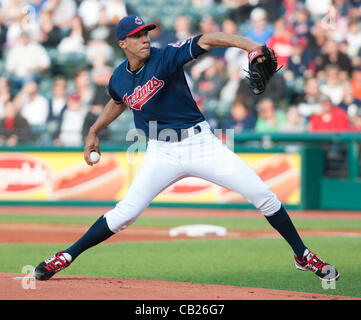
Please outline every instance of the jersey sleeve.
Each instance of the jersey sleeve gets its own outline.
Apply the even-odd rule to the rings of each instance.
[[[122,104],[123,102],[123,101],[116,92],[113,87],[113,78],[112,76],[108,84],[107,88],[107,92],[109,96],[113,99],[116,104]]]
[[[163,50],[161,62],[162,71],[166,73],[170,74],[174,72],[188,62],[209,51],[200,47],[197,43],[198,39],[203,35],[198,35],[196,37],[174,43],[168,44],[166,48]]]

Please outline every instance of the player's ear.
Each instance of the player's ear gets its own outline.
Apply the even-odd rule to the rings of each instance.
[[[118,40],[118,45],[121,49],[125,49],[126,47],[126,42],[124,40],[120,40],[119,42]]]

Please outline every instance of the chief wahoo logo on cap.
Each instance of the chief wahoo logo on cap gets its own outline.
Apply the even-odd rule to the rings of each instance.
[[[135,23],[139,25],[141,25],[143,23],[142,19],[140,19],[137,15],[135,18]]]

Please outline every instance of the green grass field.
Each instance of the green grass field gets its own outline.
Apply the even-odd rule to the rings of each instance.
[[[220,217],[159,217],[150,217],[142,216],[132,225],[142,227],[154,227],[169,228],[189,224],[210,224],[222,226],[232,230],[272,230],[272,228],[265,219],[257,217],[252,218]],[[11,214],[7,215],[0,215],[0,222],[9,223],[24,223],[43,224],[66,225],[81,225],[90,226],[98,218],[93,216],[55,216],[33,215],[20,215]],[[361,230],[361,219],[357,220],[329,219],[316,219],[292,218],[295,225],[299,230]]]
[[[305,244],[325,260],[337,266],[341,274],[340,280],[334,284],[336,288],[324,289],[319,279],[310,272],[300,272],[293,267],[293,254],[287,243],[282,239],[226,239],[178,240],[167,242],[154,242],[104,243],[90,249],[84,253],[66,270],[61,274],[104,276],[127,278],[138,278],[212,284],[230,285],[277,289],[336,295],[353,296],[361,297],[361,237],[303,237]],[[0,272],[20,273],[23,265],[34,265],[59,250],[66,248],[68,244],[0,244]],[[134,226],[165,227],[172,227],[187,224],[206,223],[224,226],[232,230],[270,230],[271,228],[265,219],[253,218],[216,217],[208,218],[172,218],[140,217]],[[26,216],[10,215],[0,215],[0,223],[37,223],[67,225],[91,225],[97,217],[71,216]],[[361,220],[326,219],[292,219],[299,230],[314,230],[318,229],[329,230],[341,229],[346,230],[361,230]]]

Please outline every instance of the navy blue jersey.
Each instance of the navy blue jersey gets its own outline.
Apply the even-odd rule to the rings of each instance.
[[[116,68],[108,84],[108,92],[112,99],[118,104],[126,104],[133,112],[136,129],[141,129],[149,138],[149,121],[157,121],[157,134],[164,129],[172,129],[178,132],[182,129],[186,129],[204,120],[204,118],[192,96],[185,77],[183,69],[183,65],[191,60],[196,58],[207,51],[198,46],[197,41],[200,36],[197,37],[171,44],[169,44],[165,49],[151,48],[149,58],[142,68],[134,72],[130,71],[128,65],[128,60],[125,61]]]

